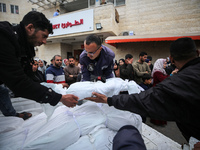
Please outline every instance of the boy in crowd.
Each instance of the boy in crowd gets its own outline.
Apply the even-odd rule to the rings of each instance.
[[[152,79],[151,75],[147,74],[144,74],[142,77],[142,81],[143,81],[140,85],[144,90],[148,90],[151,86]]]

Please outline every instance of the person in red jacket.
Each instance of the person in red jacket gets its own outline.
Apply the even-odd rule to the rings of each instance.
[[[152,72],[153,82],[153,86],[154,86],[159,83],[163,81],[163,80],[169,76],[166,72],[165,69],[167,65],[167,63],[166,59],[157,59],[155,63],[154,62],[154,66]],[[178,69],[174,69],[176,70],[172,71],[170,75],[174,75],[172,74],[177,73]]]
[[[153,82],[153,86],[154,86],[158,83],[162,81],[169,76],[166,72],[165,69],[167,65],[166,59],[164,59],[160,58],[162,59],[157,59],[155,63],[154,62],[154,66],[152,72]]]
[[[152,71],[153,83],[153,87],[157,84],[161,82],[169,76],[166,72],[165,69],[167,65],[167,63],[166,59],[160,58],[162,59],[157,59],[155,63],[154,64],[153,70]],[[167,125],[167,121],[166,121],[151,119],[150,122],[156,125],[162,126]],[[177,70],[175,70],[171,73],[173,74],[177,72]]]
[[[153,86],[154,86],[159,83],[163,81],[163,80],[169,76],[166,72],[165,69],[167,65],[166,59],[157,59],[155,63],[154,62],[154,66],[152,72],[153,82]],[[167,121],[152,119],[151,117],[150,122],[156,125],[161,126],[167,125]]]

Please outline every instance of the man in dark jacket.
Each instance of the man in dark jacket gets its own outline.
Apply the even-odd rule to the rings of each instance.
[[[199,122],[200,115],[199,111],[200,101],[200,94],[199,90],[200,80],[199,81],[200,73],[199,69],[200,65],[199,51],[197,51],[194,41],[190,38],[180,38],[172,43],[170,50],[170,59],[173,64],[179,69],[178,73],[171,76],[166,79],[162,82],[153,87],[146,91],[139,93],[141,94],[121,95],[116,95],[108,98],[104,95],[96,93],[92,93],[97,97],[85,98],[94,101],[104,103],[108,103],[109,106],[113,106],[117,108],[122,110],[126,110],[153,118],[158,119],[169,121],[175,121],[178,127],[188,142],[191,136],[196,138],[200,140],[200,120]]]
[[[81,81],[88,81],[101,80],[106,81],[104,80],[110,78],[114,77],[114,68],[113,70],[114,65],[114,61],[115,55],[113,51],[107,47],[102,45],[101,39],[96,35],[89,35],[84,42],[84,44],[85,50],[81,53],[80,58],[81,69],[82,77]]]
[[[31,77],[34,82],[40,82],[38,83],[45,82],[45,78],[44,74],[40,71],[38,69],[38,61],[36,60],[34,60],[34,64],[32,64],[32,68],[33,74]]]
[[[35,55],[34,46],[39,46],[46,43],[47,38],[50,33],[52,34],[52,25],[48,19],[41,13],[34,11],[32,11],[26,14],[20,24],[16,26],[12,26],[9,22],[0,22],[0,43],[1,47],[0,54],[1,57],[0,62],[0,80],[14,92],[16,96],[20,96],[26,98],[34,100],[41,103],[48,103],[51,105],[55,106],[59,101],[69,107],[74,107],[77,103],[78,97],[70,94],[64,95],[58,94],[52,90],[37,83],[31,80],[25,73],[29,72],[32,68],[30,64],[33,63],[33,58]],[[0,96],[3,97],[2,93]]]
[[[130,80],[134,80],[134,70],[132,65],[133,61],[133,56],[130,54],[126,54],[125,59],[125,63],[121,66],[120,67],[120,78],[124,79],[122,80],[128,79],[130,82]]]

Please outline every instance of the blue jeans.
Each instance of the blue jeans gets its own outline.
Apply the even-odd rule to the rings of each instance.
[[[7,88],[6,88],[2,85],[0,85],[0,109],[4,116],[16,116],[16,112],[12,105],[11,100],[9,96],[9,92]]]

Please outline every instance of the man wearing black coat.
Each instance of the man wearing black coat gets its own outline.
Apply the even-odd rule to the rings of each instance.
[[[128,79],[130,82],[130,80],[134,80],[134,70],[132,65],[133,61],[133,56],[130,54],[126,54],[125,59],[125,63],[121,66],[120,67],[120,78],[124,79],[122,80]]]
[[[32,68],[30,64],[33,63],[33,57],[35,56],[34,47],[39,46],[46,43],[49,34],[54,32],[52,30],[52,25],[48,19],[42,13],[34,11],[30,11],[32,12],[27,13],[22,20],[19,25],[13,27],[10,23],[6,22],[0,22],[0,43],[1,47],[0,54],[1,59],[0,60],[0,80],[13,91],[16,96],[18,96],[34,100],[41,103],[48,103],[54,107],[59,101],[65,105],[69,107],[74,107],[77,103],[78,97],[70,94],[66,95],[62,95],[55,92],[51,89],[43,86],[38,83],[32,81],[25,73],[29,72]],[[4,96],[1,93],[0,98]]]
[[[199,51],[196,50],[196,46],[194,42],[191,38],[180,38],[172,43],[170,49],[170,59],[172,63],[174,63],[178,70],[178,73],[165,79],[165,80],[153,87],[146,91],[142,92],[138,94],[124,95],[116,95],[108,98],[104,95],[96,93],[93,93],[96,97],[85,98],[97,102],[106,103],[110,106],[115,106],[117,109],[126,110],[153,118],[158,119],[169,121],[175,121],[178,127],[187,141],[188,141],[191,136],[196,138],[196,139],[200,140],[200,120],[199,122],[200,115],[199,111],[200,101],[200,94],[199,90],[200,80],[199,81],[200,73],[199,69],[200,65]]]

